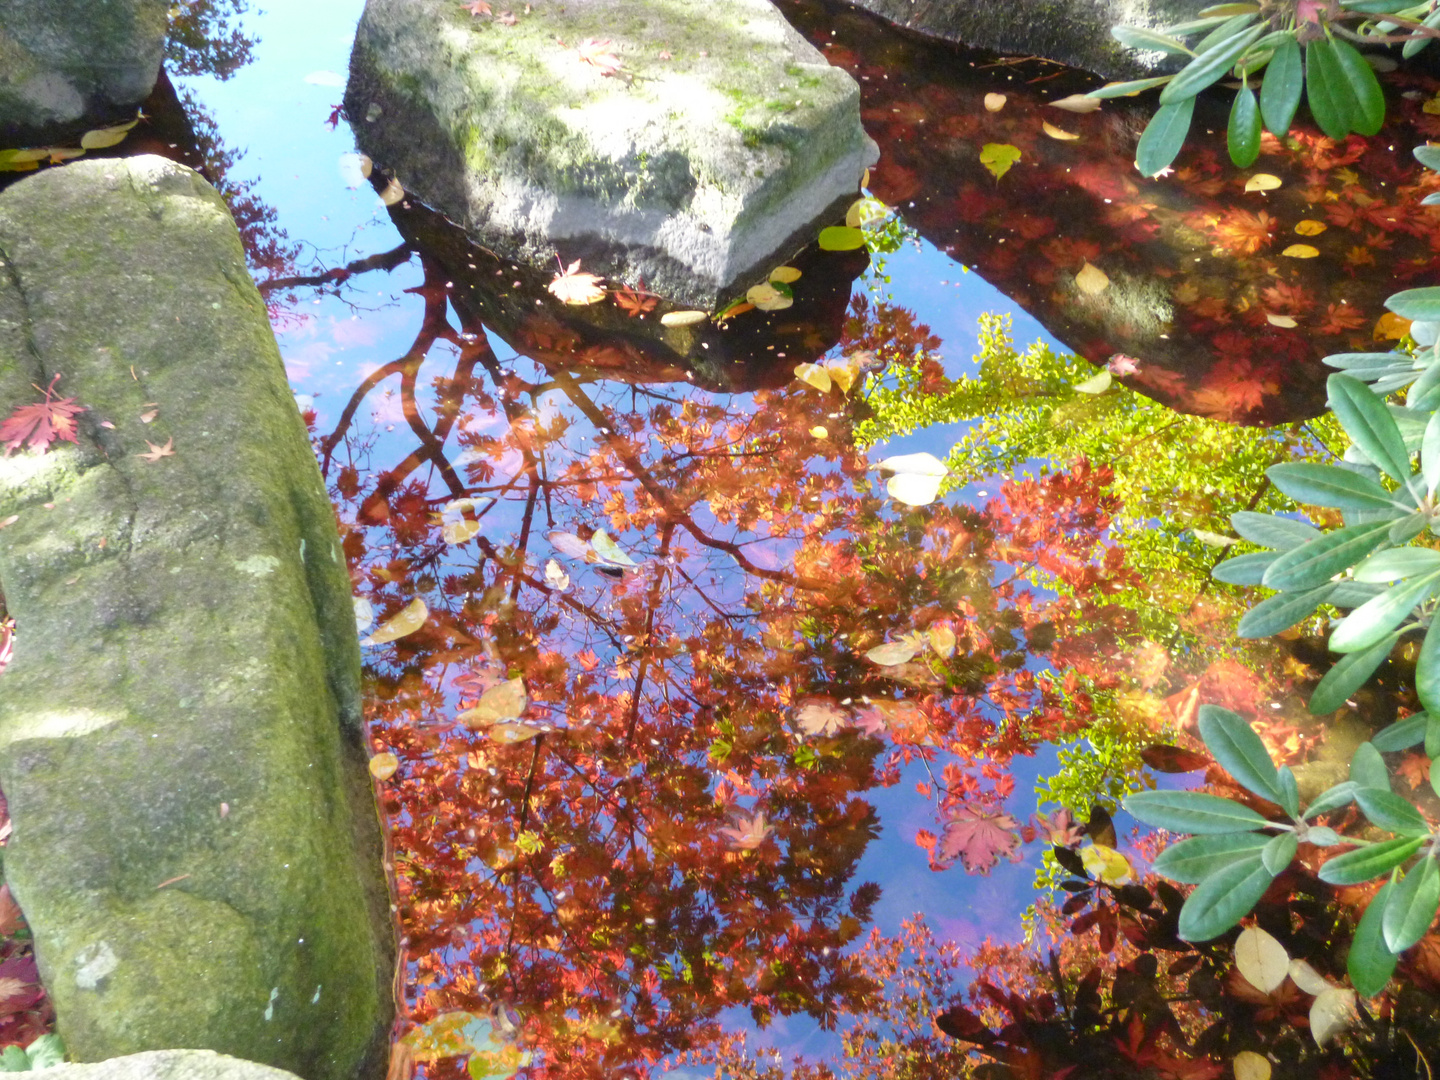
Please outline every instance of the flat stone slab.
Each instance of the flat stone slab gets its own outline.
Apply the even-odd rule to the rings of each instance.
[[[369,0],[357,32],[345,105],[360,147],[412,194],[461,225],[483,246],[536,267],[582,259],[582,268],[632,285],[640,279],[661,295],[707,307],[747,275],[760,274],[813,238],[821,222],[855,197],[864,168],[875,160],[875,148],[860,125],[858,86],[788,25],[767,0],[575,0],[547,3],[509,17],[475,15],[454,0]]]
[[[152,1051],[85,1064],[66,1064],[35,1071],[29,1075],[46,1080],[298,1080],[294,1073],[207,1050],[172,1049]]]
[[[76,444],[0,456],[0,560],[0,590],[18,627],[14,658],[0,679],[0,779],[13,821],[4,874],[35,935],[37,958],[68,1052],[82,1062],[172,1046],[207,1048],[289,1069],[311,1080],[383,1075],[390,1013],[391,938],[375,808],[362,743],[357,645],[350,587],[331,507],[234,224],[220,196],[194,172],[157,157],[83,161],[36,174],[0,193],[0,418],[61,375],[57,390],[83,404]]]

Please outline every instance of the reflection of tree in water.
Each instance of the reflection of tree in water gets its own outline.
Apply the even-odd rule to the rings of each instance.
[[[183,0],[172,6],[169,16],[164,58],[167,69],[172,75],[187,76],[208,75],[225,81],[252,59],[252,49],[260,40],[244,32],[238,22],[248,10],[248,0]]]
[[[367,379],[320,447],[338,499],[357,588],[384,618],[421,594],[431,617],[369,666],[372,732],[403,764],[387,792],[416,1020],[501,999],[519,1011],[548,1076],[602,1076],[717,1037],[716,1015],[727,1006],[746,1005],[758,1020],[805,1011],[828,1026],[872,1003],[881,989],[843,948],[863,931],[879,888],[850,880],[878,825],[864,791],[897,782],[906,762],[923,761],[942,820],[963,805],[984,814],[1013,788],[1006,761],[1084,722],[1084,698],[1035,673],[1030,657],[1060,638],[1079,672],[1125,627],[1106,615],[1105,594],[1126,571],[1100,544],[1108,515],[1104,475],[1080,463],[1070,474],[1010,485],[987,511],[939,504],[910,512],[882,500],[848,436],[856,403],[797,383],[751,396],[715,397],[681,384],[599,382],[567,348],[502,364],[479,325],[449,326],[443,276],[428,266],[423,326],[411,350]],[[350,427],[363,396],[395,374],[415,447],[401,462],[360,477],[372,449]],[[522,678],[531,703],[507,742],[451,719],[507,679]],[[858,307],[844,339],[908,356],[929,331],[885,305]],[[641,565],[635,571],[566,557],[546,537],[555,530],[572,557],[601,528]],[[458,547],[441,539],[443,506],[458,498],[477,499],[478,536]],[[421,364],[449,348],[458,353],[452,374],[437,380],[433,422],[415,399]],[[869,648],[914,634],[915,657],[884,668],[864,658]],[[1036,568],[1065,581],[1073,597],[1061,610],[1025,583]]]

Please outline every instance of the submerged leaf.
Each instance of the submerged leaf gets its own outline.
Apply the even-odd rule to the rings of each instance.
[[[1087,295],[1097,295],[1109,287],[1110,279],[1103,271],[1086,261],[1080,271],[1076,274],[1075,283],[1080,290]]]
[[[1284,982],[1289,972],[1290,958],[1283,945],[1269,933],[1257,926],[1251,926],[1242,931],[1235,942],[1234,953],[1237,971],[1253,986],[1265,994],[1272,993]]]
[[[387,643],[415,632],[423,626],[428,617],[428,609],[423,600],[417,597],[409,603],[406,607],[386,621],[371,635],[360,643],[364,645],[370,645]]]
[[[1022,155],[1019,148],[1010,144],[987,143],[982,148],[979,158],[982,165],[996,177],[997,181],[1003,177],[1015,163],[1019,161]]]
[[[456,719],[472,728],[480,728],[496,723],[515,720],[523,713],[529,702],[523,679],[518,677],[501,683],[486,690],[475,707],[461,712]]]
[[[968,873],[988,874],[1002,854],[1015,862],[1019,857],[1018,822],[1002,810],[991,810],[979,805],[962,804],[953,810],[937,848],[937,863],[943,867],[952,865],[958,857]]]

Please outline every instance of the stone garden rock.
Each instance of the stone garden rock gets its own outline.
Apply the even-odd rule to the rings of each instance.
[[[296,1080],[294,1073],[206,1050],[154,1050],[87,1064],[67,1064],[37,1071],[29,1075],[46,1080]]]
[[[164,0],[89,0],[80,8],[70,0],[0,0],[0,138],[9,146],[28,140],[25,136],[92,115],[104,116],[119,107],[136,105],[147,97],[155,83],[162,56],[169,4]]]
[[[1175,68],[1174,60],[1158,52],[1136,53],[1122,48],[1109,34],[1113,25],[1124,24],[1156,28],[1188,19],[1207,4],[1204,0],[1008,0],[1004,4],[988,0],[847,0],[853,4],[905,28],[930,36],[1002,53],[1041,57],[1114,79],[1134,78]]]
[[[857,86],[792,29],[766,0],[584,0],[536,5],[534,10],[475,15],[453,0],[369,0],[357,32],[345,105],[360,147],[416,197],[453,219],[487,248],[537,267],[583,259],[582,268],[691,303],[708,307],[729,287],[793,253],[850,200],[875,152],[859,121]]]
[[[0,591],[19,626],[15,657],[0,679],[0,780],[14,823],[3,870],[35,934],[37,957],[69,1054],[83,1062],[170,1046],[207,1048],[288,1069],[309,1080],[384,1075],[393,953],[377,820],[361,736],[359,661],[350,588],[332,511],[233,222],[218,194],[194,172],[154,156],[79,162],[39,173],[0,193],[0,418],[61,375],[57,391],[82,403],[78,444],[0,457],[0,548]]]

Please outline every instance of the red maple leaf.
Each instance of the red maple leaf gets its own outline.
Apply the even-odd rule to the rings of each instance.
[[[43,402],[17,407],[11,415],[0,423],[0,441],[5,447],[5,457],[27,442],[29,448],[45,452],[53,441],[60,439],[78,444],[75,416],[87,408],[73,404],[76,398],[54,399],[54,386],[61,376],[57,374],[43,392],[46,398]]]
[[[947,868],[959,857],[968,873],[987,874],[1003,854],[1013,861],[1019,861],[1018,823],[1008,814],[998,810],[992,811],[976,804],[960,804],[951,813],[938,847],[939,856],[935,863],[940,868]]]
[[[627,312],[630,317],[642,316],[655,308],[658,303],[658,297],[645,292],[643,278],[639,284],[639,289],[633,289],[624,286],[612,291],[612,297],[617,305]]]

